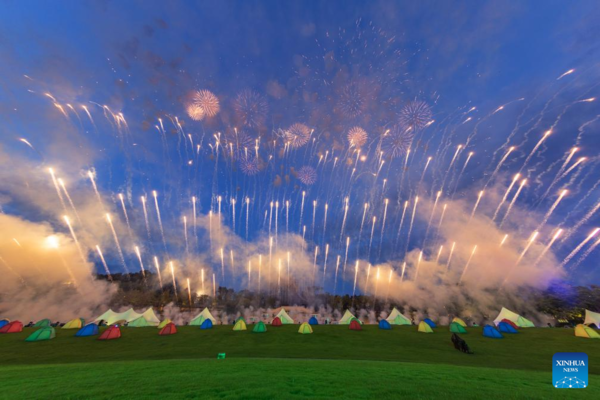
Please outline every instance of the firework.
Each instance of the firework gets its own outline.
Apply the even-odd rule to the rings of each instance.
[[[201,109],[206,117],[214,117],[220,110],[220,106],[218,98],[211,92],[207,90],[199,90],[194,93],[192,99],[192,105]]]
[[[192,119],[196,121],[200,121],[204,118],[205,114],[205,112],[203,108],[193,102],[186,107],[186,111],[189,117]]]
[[[475,245],[467,262],[464,269],[463,270],[459,280],[459,283],[461,283],[467,271],[473,257],[477,249],[477,245]]]
[[[163,287],[163,285],[162,278],[159,264],[158,259],[155,255],[154,258],[154,263],[157,274],[159,279],[159,283],[161,287],[161,291]],[[203,274],[203,271],[202,272]]]
[[[111,216],[107,213],[105,216],[108,223],[111,229],[111,230],[113,237],[116,246],[123,266],[126,272],[129,273],[128,267],[127,267],[120,243],[115,229],[113,225]],[[65,216],[65,218],[66,219],[68,224],[68,220]],[[70,228],[70,223],[69,226]]]
[[[414,135],[414,130],[401,124],[398,124],[391,128],[388,133],[384,137],[383,144],[386,154],[392,158],[397,158],[405,154],[409,151]]]
[[[298,171],[297,176],[298,178],[303,184],[308,185],[312,185],[316,183],[317,177],[317,173],[315,169],[309,166],[304,166]]]
[[[141,271],[142,271],[142,274],[145,278],[145,270],[141,255],[140,251],[138,246],[135,246],[134,248],[136,256],[137,256]]]
[[[350,147],[360,148],[366,144],[368,137],[367,133],[362,127],[355,126],[348,131],[347,137]]]
[[[371,87],[368,82],[362,81],[356,81],[350,83],[343,88],[339,96],[338,105],[339,110],[348,118],[355,118],[363,114],[368,108],[374,97]]]
[[[424,102],[419,100],[415,100],[408,103],[401,111],[399,117],[401,123],[407,127],[411,127],[415,130],[420,130],[427,126],[431,120],[432,114],[430,107]]]
[[[311,134],[311,130],[305,125],[300,123],[295,123],[288,128],[285,132],[285,139],[291,148],[298,148],[304,146],[309,142]]]
[[[261,94],[251,90],[244,90],[237,95],[233,103],[233,107],[237,121],[240,125],[247,126],[251,128],[255,128],[264,125],[268,109],[267,101],[265,99]]]
[[[565,266],[585,245],[600,232],[600,228],[595,228],[570,254],[562,261],[561,266]]]
[[[110,272],[109,268],[105,260],[101,250],[99,246],[97,245],[96,244],[96,249],[100,258],[105,271],[110,281],[112,281],[112,276]]]

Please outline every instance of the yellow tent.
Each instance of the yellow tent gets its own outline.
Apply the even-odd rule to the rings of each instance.
[[[63,329],[80,329],[82,328],[84,323],[83,319],[77,318],[78,319],[74,319],[66,323],[62,328]]]
[[[575,327],[575,336],[580,337],[596,339],[600,339],[600,335],[591,328],[586,326],[582,324],[580,324]]]
[[[167,325],[168,324],[172,322],[170,319],[167,318],[161,322],[158,326],[158,327],[156,328],[161,329]]]
[[[454,322],[457,323],[462,326],[466,328],[467,326],[468,325],[464,322],[465,321],[457,317],[454,317],[452,321],[454,324]]]
[[[307,323],[305,322],[301,324],[299,328],[298,333],[305,334],[309,334],[313,333],[312,327]]]
[[[243,331],[247,330],[247,327],[245,322],[241,317],[235,324],[233,328],[234,331]]]
[[[430,325],[423,321],[421,321],[418,326],[418,332],[425,333],[433,333],[433,330],[431,329]]]

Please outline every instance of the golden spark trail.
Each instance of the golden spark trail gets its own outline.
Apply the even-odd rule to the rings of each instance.
[[[317,245],[315,248],[313,264],[313,286],[316,282],[316,267],[318,252],[319,248]]]
[[[190,280],[191,279],[187,278],[187,284],[188,298],[190,307],[192,306],[191,289],[190,284]]]
[[[405,201],[401,217],[401,219],[397,233],[395,244],[395,247],[398,247],[398,244],[404,219],[405,218],[406,210],[408,205],[408,201]]]
[[[150,230],[148,216],[146,204],[146,200],[145,196],[141,196],[141,198],[143,209],[144,216],[145,220],[145,224],[147,232],[148,237],[150,240]]]
[[[442,184],[441,190],[445,189],[444,188],[447,177],[456,159],[456,158],[463,146],[462,145],[458,145],[456,150],[447,169],[443,179]]]
[[[345,203],[346,203],[344,207],[344,214],[341,227],[340,236],[340,241],[341,241],[343,236],[346,220],[349,207],[348,203],[348,199],[346,196]]]
[[[548,187],[544,193],[541,197],[542,199],[546,197],[550,192],[551,190],[559,180],[562,175],[563,172],[570,161],[574,155],[578,150],[578,148],[574,147],[568,155],[564,162],[555,176],[553,180]]]
[[[580,164],[587,160],[587,158],[585,157],[581,157],[558,178],[559,181],[563,178],[567,176],[568,174]]]
[[[236,202],[234,198],[231,199],[232,211],[232,229],[235,234],[235,222],[236,218],[235,213],[235,204]]]
[[[112,223],[112,220],[109,214],[107,214],[109,213],[105,214],[106,219],[111,229],[111,230],[118,252],[120,258],[123,266],[127,274],[129,274],[129,271],[127,266],[125,260],[120,244],[117,234],[114,227]]]
[[[323,242],[325,241],[326,229],[327,221],[328,209],[328,205],[329,204],[325,203],[324,221],[323,230],[322,240]]]
[[[446,274],[449,269],[454,251],[455,250],[456,242],[453,242],[452,246],[451,247],[448,259],[446,263],[446,270],[445,272]]]
[[[441,245],[437,254],[436,260],[436,264],[438,263],[444,246],[442,245]]]
[[[220,248],[220,256],[222,271],[222,278],[224,282],[225,273],[224,260],[224,249],[222,248]]]
[[[248,260],[248,281],[247,288],[250,289],[251,283],[251,273],[252,269],[251,264],[251,260]]]
[[[134,249],[139,262],[142,274],[145,279],[145,270],[142,259],[140,251],[138,246],[135,246]]]
[[[501,246],[505,243],[509,236],[508,234],[505,234],[503,238],[500,243],[499,247],[503,247]]]
[[[272,262],[272,255],[273,241],[273,237],[270,237],[269,240],[269,265],[268,276],[269,292],[270,292],[271,285],[272,279],[271,281]]]
[[[51,176],[53,183],[57,192],[57,194],[65,212],[67,211],[67,208],[64,202],[64,200],[57,181],[54,174],[53,168],[49,168],[49,172]]]
[[[214,272],[212,275],[213,279],[212,278],[213,282],[213,298],[216,298],[216,282],[215,275]]]
[[[279,296],[281,292],[281,269],[282,263],[281,265],[281,260],[279,257],[278,262],[278,292],[277,290],[278,296]]]
[[[404,256],[406,256],[410,240],[410,238],[413,226],[415,216],[419,198],[420,197],[416,196],[410,223],[405,247]]]
[[[576,69],[571,69],[567,71],[558,77],[557,80],[559,80],[563,78],[563,77],[571,74],[576,71],[574,70]]]
[[[355,271],[354,279],[353,290],[353,299],[355,296],[355,292],[357,280],[358,273],[359,267],[359,260],[356,260]]]
[[[507,211],[498,227],[501,228],[503,224],[506,220],[510,213],[510,212],[520,193],[527,181],[527,179],[524,179],[521,183],[512,200],[508,207]]]
[[[437,204],[442,192],[438,191],[436,195],[436,198],[433,205],[431,213],[429,219],[426,231],[425,233],[422,247],[424,248],[428,235],[433,218],[437,205]]]
[[[249,225],[249,210],[250,200],[248,196],[246,199],[246,241],[248,241]]]
[[[158,192],[154,191],[152,192],[154,199],[154,200],[157,216],[158,221],[162,239],[165,249],[166,251],[166,242],[165,238],[164,233],[161,216],[157,198],[157,193]]]
[[[113,281],[112,276],[99,246],[97,245],[96,244],[96,249],[100,258],[105,271],[108,277],[111,282]]]
[[[540,254],[533,264],[533,266],[535,266],[541,261],[543,257],[548,251],[556,240],[561,234],[563,231],[563,229],[558,229],[542,252]]]
[[[315,222],[316,218],[316,210],[317,202],[315,199],[313,202],[313,206],[312,223],[312,231],[311,236],[313,239],[314,241]]]
[[[286,234],[289,233],[289,204],[290,206],[289,200],[287,200],[285,201],[286,211]]]
[[[163,288],[163,285],[158,258],[155,256],[153,257],[154,261],[155,269],[156,269],[159,280],[159,283],[162,291]],[[202,275],[204,271],[202,269]]]
[[[275,244],[276,250],[278,247],[278,213],[279,203],[277,200],[275,203]]]
[[[213,245],[212,234],[212,219],[213,213],[211,209],[209,212],[209,240],[211,252],[212,252]]]
[[[185,216],[183,216],[183,225],[185,244],[186,250],[186,254],[190,255],[189,254],[189,248],[188,235],[187,230],[188,232],[187,225],[187,217]]]
[[[325,287],[325,280],[326,274],[327,262],[329,250],[329,244],[326,244],[325,252],[324,265],[323,276],[322,283],[323,291]]]
[[[95,182],[94,175],[92,172],[93,171],[88,171],[88,177],[90,180],[92,184],[95,194],[102,209],[105,210],[105,208],[99,192],[97,186]]]
[[[535,231],[531,236],[527,244],[521,253],[514,265],[510,269],[505,278],[502,284],[502,286],[506,284],[512,272],[518,265],[524,257],[527,252],[535,240],[539,233],[538,231]]]
[[[119,193],[118,196],[119,197],[122,208],[130,236],[132,235],[131,230],[130,222],[128,216],[124,200],[124,198],[123,194]]]
[[[541,229],[546,223],[558,205],[562,199],[568,192],[568,190],[562,190],[560,194],[557,199],[553,204],[545,215],[542,221],[536,230],[540,232]]]
[[[234,281],[235,279],[234,256],[233,250],[230,250],[230,259],[231,267],[232,277]]]
[[[508,197],[508,196],[514,185],[516,183],[520,176],[520,174],[516,174],[513,179],[511,183],[505,193],[502,199],[494,213],[492,220],[494,222],[502,206]]]
[[[480,191],[478,195],[478,197],[471,214],[469,219],[469,223],[471,221],[474,216],[481,199],[484,193],[484,191]]]
[[[385,198],[385,204],[383,217],[382,226],[381,230],[379,247],[378,258],[379,260],[381,257],[381,253],[382,249],[383,239],[385,228],[389,199]]]
[[[178,294],[175,276],[173,262],[169,262],[170,271],[171,271],[173,287],[175,296],[178,301]]]
[[[459,280],[459,284],[461,283],[467,271],[473,257],[476,251],[477,247],[477,245],[475,245],[469,258],[463,270]]]
[[[358,241],[359,245],[360,245],[362,233],[366,215],[367,210],[368,206],[368,202],[364,204],[364,209],[360,227]],[[357,249],[358,251],[358,248]]]
[[[402,270],[401,275],[401,281],[402,283],[404,278],[406,266],[406,262],[403,262]]]
[[[490,176],[490,177],[484,186],[484,191],[495,176],[499,170],[510,154],[514,151],[515,147],[516,146],[511,146],[499,162],[494,170]]]
[[[346,240],[346,248],[345,253],[344,264],[342,274],[342,279],[344,278],[347,262],[348,258],[348,254],[350,242],[350,237],[348,236]]]
[[[593,238],[600,232],[600,228],[596,228],[570,253],[562,262],[560,267],[564,267],[581,249]]]
[[[389,272],[388,282],[385,299],[386,303],[387,302],[389,295],[390,288],[393,272],[393,271],[391,268]]]
[[[342,256],[338,255],[336,260],[336,264],[334,282],[334,296],[336,293],[337,289],[337,285],[338,273],[341,257]]]
[[[81,220],[80,218],[73,202],[62,179],[57,179],[57,180],[65,195],[69,203],[71,208],[80,224],[81,224]]]
[[[299,230],[302,229],[303,215],[305,199],[305,195],[306,193],[304,190],[302,193],[301,208],[300,213]]]
[[[367,259],[370,259],[371,250],[375,226],[376,220],[376,216],[373,216],[372,223],[372,227],[369,244],[369,250],[368,252]]]
[[[69,218],[65,215],[63,218],[69,229],[77,248],[80,256],[84,265],[87,264],[87,260],[83,252],[79,242],[70,222]]]
[[[259,258],[258,275],[258,290],[260,294],[261,288],[261,283],[262,265],[262,256],[263,255],[259,254]]]
[[[553,131],[549,130],[545,132],[543,136],[538,142],[526,159],[519,171],[520,174],[532,157],[537,150],[545,140],[551,133]]]
[[[428,157],[427,161],[424,168],[420,179],[419,184],[420,185],[423,180],[427,169],[432,159],[431,155],[430,157]]]
[[[372,264],[368,263],[367,272],[365,288],[364,293],[366,296],[368,293],[368,287],[370,275],[371,265]]]
[[[417,264],[416,267],[415,276],[414,281],[416,282],[418,278],[418,276],[420,264],[422,260],[423,253],[424,252],[420,251]]]

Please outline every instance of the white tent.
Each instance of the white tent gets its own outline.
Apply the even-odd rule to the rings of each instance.
[[[121,321],[130,322],[138,318],[143,317],[151,324],[154,325],[154,324],[158,325],[160,321],[156,316],[151,308],[147,309],[144,313],[141,314],[134,311],[133,308],[132,308],[120,313],[116,313],[110,309],[94,320],[94,322],[105,321],[107,325],[110,325]]]
[[[190,325],[195,326],[200,326],[206,319],[210,319],[214,325],[217,321],[207,308],[204,308],[202,312],[197,315],[196,317],[191,320]]]
[[[386,320],[391,324],[394,325],[412,325],[412,323],[410,319],[405,316],[401,313],[399,311],[395,306],[392,311]]]
[[[506,319],[514,323],[519,327],[523,328],[536,327],[532,322],[516,313],[509,310],[503,307],[500,312],[496,319],[494,320],[494,324],[497,325],[504,319]]]
[[[585,310],[586,314],[585,313],[585,318],[584,325],[596,325],[597,328],[600,328],[600,313],[593,312],[588,310]]]
[[[348,325],[353,318],[357,318],[348,310],[346,310],[342,318],[340,319],[339,324],[342,325]]]

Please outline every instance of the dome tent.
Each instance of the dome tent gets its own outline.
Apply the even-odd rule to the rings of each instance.
[[[305,322],[306,323],[302,323],[299,328],[298,333],[303,334],[312,334],[313,332],[312,328],[309,324]]]
[[[163,328],[170,323],[172,323],[172,321],[168,318],[167,318],[161,322],[157,327],[158,329],[162,329]]]
[[[22,332],[23,328],[23,324],[19,321],[17,320],[9,323],[0,328],[0,334],[5,333],[15,333]]]
[[[433,330],[432,330],[430,325],[423,321],[421,321],[418,326],[418,332],[425,333],[433,333]]]
[[[582,324],[578,324],[575,328],[574,332],[576,337],[581,337],[593,339],[600,339],[600,335],[590,327],[586,326]]]
[[[464,326],[463,326],[457,322],[452,322],[449,328],[450,332],[455,333],[467,333],[467,331]]]
[[[535,325],[529,320],[514,312],[507,309],[503,307],[499,314],[493,322],[496,326],[505,319],[511,321],[515,324],[520,328],[526,328],[535,327]]]
[[[50,327],[51,325],[51,323],[49,319],[43,319],[39,321],[37,321],[34,325],[34,327]]]
[[[119,327],[115,325],[112,325],[107,328],[100,336],[97,340],[110,340],[117,339],[121,337],[121,332]]]
[[[263,333],[267,332],[267,328],[263,321],[259,321],[254,327],[252,331],[252,332],[257,333]]]
[[[172,335],[177,333],[177,329],[174,323],[170,322],[169,322],[159,331],[159,335],[161,336]]]
[[[201,313],[200,313],[190,321],[190,326],[201,326],[203,322],[207,319],[210,319],[212,322],[212,324],[216,324],[216,322],[217,322],[215,318],[210,312],[208,308],[204,308]]]
[[[349,325],[349,329],[351,330],[355,330],[359,331],[363,329],[362,328],[360,324],[357,319],[353,319],[350,323]]]
[[[346,325],[350,324],[351,320],[357,318],[348,310],[346,310],[342,318],[340,319],[339,324],[342,325]]]
[[[37,330],[30,335],[30,336],[25,339],[25,341],[29,342],[33,342],[47,340],[54,339],[56,335],[55,330],[53,327],[44,327]]]
[[[10,323],[10,320],[6,319],[0,319],[0,328],[1,328],[6,325]]]
[[[496,328],[491,325],[486,325],[483,329],[483,335],[484,337],[495,338],[503,338],[503,336]]]
[[[99,333],[99,329],[97,325],[93,323],[91,323],[87,325],[78,330],[78,331],[75,335],[75,337],[83,337],[96,335]]]
[[[204,320],[200,326],[200,329],[204,330],[207,329],[212,329],[213,325],[213,323],[211,319],[208,318]]]
[[[428,324],[431,328],[435,328],[437,327],[435,323],[430,319],[429,318],[425,318],[423,321]]]
[[[392,311],[386,320],[391,324],[394,325],[412,325],[412,324],[411,320],[398,311],[398,310],[395,306]]]
[[[379,321],[379,329],[387,330],[391,330],[392,328],[391,324],[387,320],[383,319]]]
[[[271,325],[274,326],[282,326],[282,322],[280,318],[279,317],[275,317],[272,322]]]
[[[279,317],[283,325],[284,324],[294,324],[294,323],[293,319],[289,316],[283,307],[282,307],[280,311],[276,314],[276,317]]]
[[[319,324],[317,319],[316,316],[313,315],[309,320],[308,323],[311,325],[317,325]]]
[[[506,322],[500,322],[498,325],[498,330],[503,333],[507,333],[514,334],[518,333],[517,328],[516,330],[513,326]]]
[[[235,324],[233,328],[234,331],[243,331],[247,330],[247,327],[245,322],[243,318],[240,318]]]
[[[80,318],[76,318],[66,323],[62,328],[63,329],[80,329],[82,328],[84,324],[84,320]]]
[[[457,323],[466,329],[467,325],[464,320],[460,319],[462,318],[454,317],[452,321],[452,323]]]

